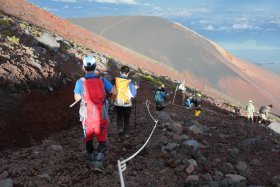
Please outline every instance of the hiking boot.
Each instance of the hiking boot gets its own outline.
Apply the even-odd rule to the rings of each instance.
[[[87,160],[87,164],[90,166],[95,166],[95,161],[93,160]]]
[[[94,170],[101,172],[105,172],[105,170],[103,166],[102,161],[95,161]]]

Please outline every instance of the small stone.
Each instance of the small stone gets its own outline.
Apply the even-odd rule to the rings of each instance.
[[[278,187],[280,186],[280,175],[279,175],[272,177],[271,182],[272,186],[275,187],[273,186]]]
[[[51,181],[51,176],[50,178],[49,174],[45,173],[41,175],[38,175],[39,178],[44,179],[48,181]]]
[[[227,173],[233,173],[234,172],[234,168],[231,163],[225,163],[224,166],[224,171]]]
[[[200,126],[194,125],[193,125],[189,127],[189,131],[190,129],[193,133],[198,134],[204,134],[203,131]]]
[[[176,148],[178,144],[174,143],[168,143],[164,148],[166,149],[164,150],[171,151]]]
[[[184,140],[182,141],[187,140],[190,138],[186,135],[186,134],[182,134],[180,137],[180,140]]]
[[[191,174],[195,169],[195,167],[191,164],[186,168],[186,172],[189,174]]]
[[[168,130],[170,130],[170,131],[175,133],[179,135],[181,135],[183,131],[183,128],[181,124],[175,123],[173,125],[172,123],[169,127],[168,125]]]
[[[247,169],[247,164],[243,161],[239,161],[235,166],[235,167],[238,171],[242,171]]]
[[[186,182],[198,182],[199,180],[199,176],[197,175],[191,175],[187,177]]]
[[[5,179],[1,179],[0,182],[0,186],[3,187],[13,187],[13,181],[9,178]]]
[[[2,174],[1,172],[0,179],[4,179],[8,178],[9,174],[7,171],[4,171]]]
[[[193,159],[189,159],[188,162],[190,164],[191,164],[196,167],[198,166],[197,162]]]
[[[58,145],[52,145],[49,147],[53,150],[58,151],[62,151],[62,149],[63,151],[62,146]]]
[[[182,143],[185,145],[186,145],[194,147],[194,149],[197,149],[199,147],[199,143],[195,140],[187,140]]]
[[[253,159],[250,164],[254,166],[260,166],[260,164],[259,160],[255,159]]]
[[[234,183],[239,182],[243,180],[246,180],[246,178],[240,175],[232,174],[227,174],[226,177],[231,178],[233,182],[236,182]]]

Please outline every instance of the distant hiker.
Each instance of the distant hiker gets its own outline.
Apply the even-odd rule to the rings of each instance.
[[[129,133],[130,128],[129,127],[129,120],[132,108],[132,100],[136,95],[138,86],[133,83],[128,77],[130,70],[131,69],[127,66],[123,66],[120,70],[120,76],[115,78],[114,83],[113,83],[115,86],[118,92],[114,99],[114,103],[117,113],[117,123],[119,131],[120,134],[125,133]]]
[[[261,120],[259,122],[260,124],[263,120],[265,122],[269,121],[269,115],[270,111],[273,106],[271,105],[267,105],[269,106],[262,106],[259,110],[259,112],[261,116]]]
[[[156,105],[156,109],[157,111],[161,111],[165,108],[164,104],[166,103],[167,99],[166,97],[167,95],[165,88],[165,85],[162,84],[161,86],[156,89],[154,98]]]
[[[195,116],[199,116],[201,112],[201,106],[202,102],[201,99],[202,95],[198,93],[195,94],[195,95],[188,98],[185,102],[186,109],[196,108],[195,109]]]
[[[181,100],[181,104],[184,105],[185,105],[186,92],[185,81],[185,79],[183,82],[179,84],[178,88],[181,92],[181,98],[182,96]]]
[[[248,120],[253,122],[254,120],[254,114],[255,110],[252,100],[249,100],[248,105],[246,107],[247,114]]]
[[[239,106],[233,106],[234,112],[237,116],[240,116],[241,115],[241,111]]]
[[[96,62],[93,56],[88,56],[83,59],[83,69],[87,74],[83,77],[76,81],[74,92],[74,99],[77,101],[81,100],[79,114],[80,112],[80,120],[83,124],[84,136],[86,144],[87,156],[87,160],[90,165],[93,165],[96,170],[104,172],[102,162],[105,157],[106,140],[108,123],[108,113],[106,112],[105,99],[106,95],[105,91],[116,95],[117,93],[116,89],[113,86],[108,80],[102,77],[97,76],[94,72],[96,67]],[[98,147],[96,151],[96,156],[94,156],[93,141],[93,136],[95,135],[99,143]]]

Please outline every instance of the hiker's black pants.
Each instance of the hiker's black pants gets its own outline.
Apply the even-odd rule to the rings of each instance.
[[[86,149],[88,154],[92,154],[94,152],[93,147],[93,140],[90,140],[86,142]],[[103,153],[106,147],[106,141],[100,141],[97,149],[97,153]]]
[[[159,104],[157,106],[156,104],[156,109],[157,111],[161,111],[164,110],[165,107]]]
[[[117,115],[117,122],[118,128],[123,129],[125,133],[126,132],[129,130],[129,120],[132,108],[133,107],[126,107],[118,106],[114,106],[116,107]]]

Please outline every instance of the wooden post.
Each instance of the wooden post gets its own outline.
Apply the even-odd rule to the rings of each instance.
[[[174,102],[176,95],[178,87],[178,86],[177,84],[173,98],[172,104],[173,106]]]

